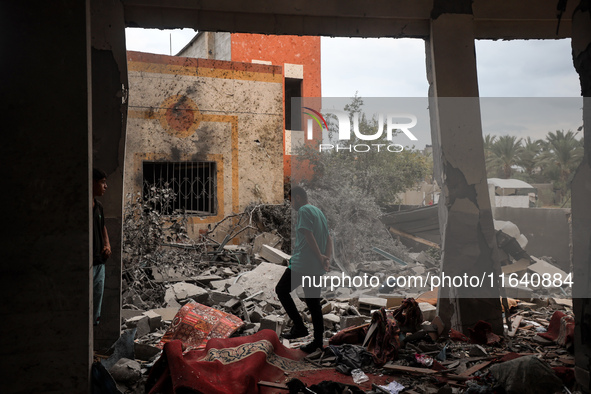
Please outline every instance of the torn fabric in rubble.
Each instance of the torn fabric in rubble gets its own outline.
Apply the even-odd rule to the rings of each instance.
[[[293,372],[314,368],[309,364],[299,359],[303,356],[302,352],[284,347],[280,342],[275,332],[271,330],[263,330],[251,336],[222,339],[211,339],[204,349],[187,351],[184,355],[180,341],[172,341],[165,344],[163,354],[151,370],[146,385],[146,392],[153,394],[205,393],[210,394],[252,394],[259,393],[258,381],[274,381],[283,377],[285,372]]]

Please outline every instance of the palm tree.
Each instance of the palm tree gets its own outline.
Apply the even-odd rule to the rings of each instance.
[[[501,169],[503,178],[507,179],[511,177],[513,165],[517,164],[517,159],[521,149],[521,143],[522,139],[515,136],[501,136],[495,141],[494,141],[490,149],[491,154],[489,161],[493,168]]]
[[[523,143],[522,149],[520,151],[516,162],[519,166],[523,168],[529,179],[527,180],[531,181],[532,176],[535,169],[539,167],[539,158],[542,148],[542,140],[532,140],[531,137],[527,137],[527,138]]]
[[[583,148],[582,139],[577,141],[575,132],[569,131],[558,130],[554,133],[549,131],[543,144],[543,151],[542,155],[543,163],[547,165],[547,171],[557,173],[558,177],[557,187],[561,190],[564,197],[566,194],[571,175],[581,161],[583,154]]]
[[[492,154],[491,150],[493,145],[497,138],[497,136],[489,134],[485,134],[483,138],[484,155],[486,167],[486,171],[489,177],[492,177],[493,171],[494,173],[494,168],[492,168],[491,160]]]

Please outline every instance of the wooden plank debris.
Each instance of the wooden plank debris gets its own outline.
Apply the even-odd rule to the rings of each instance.
[[[486,367],[491,364],[493,360],[488,360],[490,361],[486,361],[476,364],[470,368],[469,368],[465,371],[459,374],[459,376],[469,377],[469,376],[478,371]]]
[[[425,245],[436,249],[440,249],[440,246],[436,243],[427,240],[423,238],[418,237],[400,230],[396,229],[392,227],[389,227],[389,231],[393,234]]]
[[[386,364],[383,368],[398,372],[416,373],[430,375],[439,372],[432,369],[426,368],[413,367],[397,365],[390,364]]]
[[[512,322],[510,331],[508,333],[509,337],[514,337],[519,327],[522,320],[523,320],[523,316],[519,315],[515,317]]]

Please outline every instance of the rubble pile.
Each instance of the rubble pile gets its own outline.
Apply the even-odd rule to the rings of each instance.
[[[350,392],[379,393],[495,393],[503,392],[540,393],[575,389],[572,368],[574,364],[572,304],[564,287],[533,289],[529,286],[505,287],[509,300],[504,333],[492,333],[490,323],[481,321],[474,325],[466,335],[453,330],[444,333],[444,324],[437,314],[437,289],[414,287],[413,292],[385,283],[386,275],[427,277],[439,274],[439,261],[434,251],[402,254],[403,260],[379,248],[372,248],[375,259],[362,262],[355,267],[347,266],[347,274],[362,276],[366,274],[380,278],[380,286],[343,286],[323,292],[322,307],[325,330],[325,350],[309,355],[306,359],[318,372],[330,367],[335,371],[331,379],[349,386]],[[263,330],[273,330],[279,337],[291,325],[274,290],[287,265],[290,242],[279,223],[289,212],[283,205],[266,208],[254,205],[237,217],[229,234],[221,242],[204,233],[200,244],[164,243],[137,263],[125,268],[121,330],[131,342],[134,352],[118,359],[108,370],[122,393],[142,392],[148,370],[160,356],[163,345],[173,326],[179,326],[179,309],[189,304],[230,316],[241,322],[231,336],[251,336]],[[502,272],[520,280],[528,273],[567,275],[552,263],[551,259],[528,256],[509,239],[503,238],[506,254]],[[285,379],[272,382],[259,382],[259,386],[271,387],[280,392],[288,392],[288,386],[318,387],[306,384],[307,372],[285,373]],[[311,319],[301,294],[293,294],[296,305],[312,333]],[[283,346],[294,349],[313,339],[309,336],[292,340],[282,339]],[[335,261],[326,277],[341,276],[346,271]],[[229,242],[240,234],[247,240],[238,246]],[[202,331],[203,343],[216,336]],[[211,320],[204,311],[203,321]]]

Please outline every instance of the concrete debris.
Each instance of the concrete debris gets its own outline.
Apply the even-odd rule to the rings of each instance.
[[[270,329],[276,332],[279,337],[285,325],[285,321],[282,317],[274,315],[269,315],[261,320],[259,328],[261,330],[266,329]]]
[[[136,361],[125,358],[121,358],[114,366],[109,369],[109,372],[114,379],[117,383],[130,384],[136,383],[142,376],[140,364]]]
[[[148,320],[150,331],[151,332],[153,332],[157,330],[161,326],[162,322],[162,316],[152,310],[145,312],[142,314],[148,318]]]
[[[252,252],[259,255],[264,244],[273,248],[279,249],[281,248],[282,238],[275,234],[266,232],[256,236],[254,240],[253,245]]]
[[[340,327],[341,329],[345,329],[351,327],[359,326],[365,324],[366,320],[366,318],[362,316],[341,316],[339,321]]]
[[[423,302],[419,302],[418,304],[423,316],[423,320],[426,321],[431,322],[435,317],[437,308],[434,306],[428,303]]]
[[[268,245],[262,245],[260,253],[260,256],[266,260],[275,264],[282,265],[286,266],[291,256],[285,253],[278,249],[272,247]]]
[[[557,278],[553,275],[558,275],[561,279],[562,284],[567,280],[567,276],[568,274],[559,268],[541,259],[531,256],[535,263],[527,267],[530,272],[540,274],[538,275],[550,274],[552,279]]]
[[[141,316],[136,316],[126,320],[125,325],[128,328],[137,328],[136,334],[136,338],[141,337],[151,332],[150,327],[149,321],[150,321],[149,317],[144,315],[139,315]]]
[[[387,276],[425,278],[439,274],[440,262],[437,249],[406,254],[402,264],[392,259],[364,261],[352,266],[354,275],[376,276],[380,279],[379,286],[357,286],[350,284],[323,291],[321,304],[325,328],[325,340],[339,337],[343,332],[361,332],[360,337],[376,338],[384,333],[371,324],[373,312],[385,309],[387,319],[393,319],[392,313],[403,305],[405,299],[414,298],[418,306],[416,327],[401,327],[397,355],[383,368],[363,369],[365,373],[383,374],[386,370],[411,393],[424,392],[486,392],[487,388],[503,386],[508,392],[539,392],[556,388],[558,383],[550,367],[572,368],[574,361],[561,337],[561,325],[558,330],[558,339],[548,340],[539,335],[549,330],[551,316],[557,311],[564,311],[563,319],[566,323],[572,313],[569,288],[534,288],[531,282],[531,274],[558,276],[564,281],[568,275],[547,260],[520,253],[508,253],[515,244],[524,244],[523,237],[511,222],[499,223],[494,224],[509,240],[502,267],[505,280],[505,295],[510,298],[506,335],[493,344],[483,341],[470,343],[469,333],[450,332],[437,314],[438,290],[426,287],[409,289],[386,284]],[[289,257],[289,234],[280,234],[267,227],[269,222],[264,226],[257,224],[262,233],[252,235],[249,242],[242,245],[229,245],[227,236],[208,241],[206,253],[194,254],[192,249],[171,248],[176,254],[156,269],[127,270],[124,276],[123,308],[121,312],[123,329],[135,329],[135,358],[141,361],[141,366],[154,360],[161,350],[156,347],[183,305],[191,300],[241,318],[246,325],[234,335],[247,336],[265,329],[273,330],[278,336],[292,325],[273,290],[286,269],[285,264]],[[282,342],[293,349],[311,340],[313,329],[307,305],[300,299],[304,294],[296,290],[291,294],[310,333],[308,337]],[[123,359],[113,367],[118,382],[131,382],[138,377],[138,365]],[[344,273],[334,266],[325,278],[340,278]],[[370,253],[367,257],[374,258],[391,254],[385,249],[379,249],[384,254]],[[430,359],[434,364],[426,365],[416,361]],[[132,283],[143,283],[145,287],[130,287]],[[531,353],[536,357],[519,357]]]

